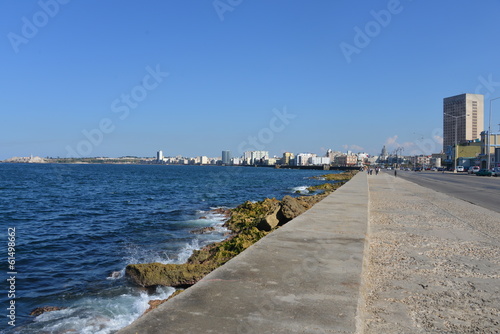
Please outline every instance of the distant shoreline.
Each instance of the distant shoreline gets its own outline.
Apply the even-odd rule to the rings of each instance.
[[[24,157],[21,158],[16,157],[0,161],[0,164],[55,164],[78,165],[144,165],[167,166],[197,166],[206,167],[210,166],[219,167],[258,167],[282,169],[320,170],[359,170],[360,166],[343,166],[321,165],[308,165],[304,166],[288,165],[265,165],[261,164],[249,165],[235,165],[213,164],[171,164],[157,163],[156,160],[143,160],[147,158],[48,158],[32,157],[34,158]]]

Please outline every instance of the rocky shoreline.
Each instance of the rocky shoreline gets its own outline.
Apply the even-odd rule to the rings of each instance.
[[[223,241],[211,244],[199,250],[194,251],[185,264],[169,264],[153,263],[131,264],[126,267],[126,276],[137,285],[148,288],[158,286],[170,286],[182,290],[191,286],[215,269],[228,261],[265,236],[309,209],[315,204],[319,202],[354,176],[356,172],[350,171],[345,173],[323,175],[315,178],[328,181],[339,181],[334,183],[330,182],[308,188],[309,192],[321,191],[321,193],[314,195],[296,197],[286,196],[281,200],[267,198],[259,202],[246,202],[233,209],[229,209],[222,213],[228,217],[224,225],[230,232],[227,238]],[[148,311],[166,301],[150,301],[151,307]],[[194,231],[192,233],[210,233],[210,228]]]

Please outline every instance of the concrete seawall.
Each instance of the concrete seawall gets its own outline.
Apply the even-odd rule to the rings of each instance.
[[[195,285],[137,320],[131,325],[123,329],[118,333],[194,333],[353,333],[362,331],[358,305],[364,299],[359,296],[368,221],[369,190],[366,173],[358,173],[353,179],[308,211],[259,241],[244,252],[211,273]]]

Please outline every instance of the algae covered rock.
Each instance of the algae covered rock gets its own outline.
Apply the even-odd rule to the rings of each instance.
[[[330,181],[334,180],[337,181],[346,181],[350,180],[353,176],[357,174],[358,171],[345,171],[347,172],[337,173],[326,174],[324,175],[312,177],[315,179],[322,179]]]
[[[235,233],[240,233],[240,232],[257,226],[261,221],[261,220],[270,215],[279,208],[280,202],[276,199],[271,199],[267,198],[259,202],[254,202],[248,201],[232,210],[230,219],[223,225]]]
[[[329,193],[337,189],[345,183],[345,181],[340,181],[342,182],[332,183],[325,183],[320,185],[308,187],[308,191],[313,192],[318,190],[322,190],[326,193]]]
[[[149,263],[145,264],[131,264],[126,267],[126,274],[137,284],[144,287],[148,287],[160,285],[176,287],[181,288],[191,286],[215,268],[215,267],[208,265],[202,265],[189,263],[183,264],[172,264]]]

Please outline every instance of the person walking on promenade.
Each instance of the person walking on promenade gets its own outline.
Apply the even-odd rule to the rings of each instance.
[[[397,169],[394,169],[394,177],[397,177]]]

